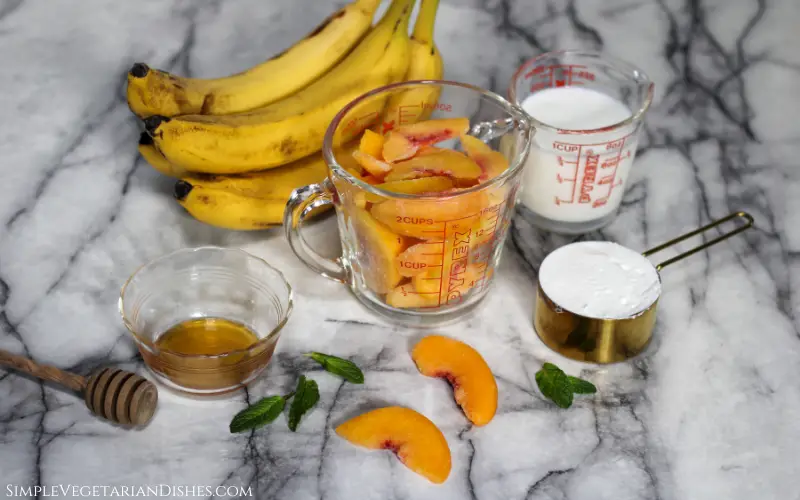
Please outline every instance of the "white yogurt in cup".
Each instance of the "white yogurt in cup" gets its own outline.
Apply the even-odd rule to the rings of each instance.
[[[573,51],[550,52],[526,62],[515,74],[509,89],[510,99],[527,112],[534,126],[534,136],[527,160],[520,202],[531,211],[534,224],[543,229],[566,234],[578,234],[603,227],[613,220],[619,208],[635,155],[639,129],[653,96],[653,83],[641,71],[626,63],[596,54]]]

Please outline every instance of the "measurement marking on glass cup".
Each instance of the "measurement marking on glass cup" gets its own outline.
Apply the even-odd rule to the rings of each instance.
[[[615,140],[589,144],[574,144],[557,141],[553,141],[553,150],[575,155],[575,160],[567,160],[564,156],[558,155],[557,159],[559,167],[575,166],[570,173],[571,177],[565,177],[560,171],[556,175],[556,179],[559,184],[572,183],[572,191],[570,197],[565,199],[557,195],[553,198],[556,205],[577,203],[582,204],[591,204],[592,209],[604,206],[610,198],[615,187],[619,187],[623,183],[621,179],[617,181],[617,169],[622,159],[630,157],[632,152],[625,150],[625,143],[634,134],[630,134]],[[608,191],[604,196],[592,199],[591,194],[595,187],[608,185]],[[603,155],[612,154],[616,153],[613,157],[600,160]],[[610,173],[598,177],[598,174],[609,169]],[[581,178],[581,165],[583,165],[583,174]]]
[[[572,86],[585,84],[580,80],[591,81],[595,81],[596,77],[593,72],[586,70],[586,66],[582,65],[552,65],[548,66],[536,66],[524,75],[524,79],[530,80],[537,76],[539,81],[532,83],[529,90],[532,92],[546,88]],[[559,70],[561,74],[560,78],[555,77]]]

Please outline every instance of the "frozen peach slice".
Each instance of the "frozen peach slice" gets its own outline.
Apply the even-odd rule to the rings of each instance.
[[[465,134],[469,128],[469,120],[465,118],[455,118],[451,119],[440,119],[424,121],[398,127],[390,132],[383,146],[383,157],[386,161],[394,162],[410,158],[416,154],[417,150],[424,146],[429,146]]]
[[[424,242],[413,245],[396,257],[395,263],[401,276],[412,277],[433,268],[440,268],[442,264],[442,251],[444,243],[439,241]]]
[[[468,135],[461,135],[461,143],[469,157],[472,158],[481,169],[482,173],[478,180],[484,182],[501,174],[508,169],[509,165],[507,160],[504,155],[494,150],[478,138]]]
[[[371,217],[367,211],[354,207],[351,213],[361,268],[361,272],[367,286],[373,291],[380,294],[388,292],[400,282],[402,278],[394,263],[395,258],[408,246],[403,237],[393,233],[386,227]]]
[[[384,142],[384,137],[381,135],[369,129],[366,129],[360,140],[359,147],[360,151],[377,159],[381,159]]]
[[[392,231],[398,234],[421,239],[442,241],[445,237],[446,226],[454,230],[460,230],[460,226],[469,227],[465,219],[473,217],[486,206],[486,193],[478,192],[436,200],[408,200],[392,199],[377,203],[371,207],[370,212],[377,220],[384,224]]]
[[[445,336],[429,335],[418,342],[412,351],[412,358],[422,374],[431,377],[445,378],[452,385],[456,402],[460,405],[466,416],[474,425],[481,426],[488,424],[495,415],[498,402],[498,393],[496,381],[489,367],[481,355],[474,349],[465,343]]]
[[[338,435],[355,445],[371,449],[387,449],[393,451],[405,466],[436,484],[441,484],[448,478],[451,468],[451,453],[445,437],[435,424],[421,414],[411,409],[400,407],[383,407],[357,416],[339,425],[335,430]]]
[[[393,307],[406,309],[411,308],[429,308],[439,306],[438,296],[438,292],[432,293],[421,293],[415,290],[412,284],[407,283],[398,286],[388,293],[385,300],[388,305]]]
[[[353,158],[357,161],[359,165],[371,175],[379,178],[383,177],[392,170],[392,166],[389,164],[359,150],[357,150],[352,153]]]
[[[475,180],[483,174],[481,167],[470,158],[461,152],[446,149],[405,160],[394,164],[392,171],[385,177],[386,181],[404,180],[427,176],[448,176],[458,179]]]

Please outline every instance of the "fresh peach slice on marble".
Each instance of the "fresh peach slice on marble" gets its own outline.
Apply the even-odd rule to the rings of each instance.
[[[452,139],[466,133],[469,128],[469,120],[465,118],[454,118],[452,119],[434,119],[397,127],[389,133],[383,146],[383,157],[386,161],[395,162],[413,157],[421,147],[428,146],[447,140]]]
[[[438,296],[438,292],[434,293],[421,293],[417,291],[411,283],[405,283],[396,287],[387,294],[385,300],[386,304],[390,306],[403,309],[420,308],[429,308],[439,306]]]
[[[477,426],[483,426],[490,422],[496,413],[498,398],[497,384],[491,371],[484,359],[474,348],[462,342],[445,336],[429,335],[420,340],[412,350],[412,358],[423,375],[448,379],[453,388],[455,400],[461,407],[468,419]]]
[[[501,174],[509,167],[508,161],[504,155],[494,150],[478,138],[468,135],[461,135],[461,143],[468,156],[481,168],[482,173],[478,180],[484,182]]]
[[[385,177],[385,181],[405,180],[428,176],[448,176],[456,179],[477,180],[483,173],[481,167],[465,154],[450,149],[441,149],[441,150],[395,163],[390,173]]]
[[[367,286],[376,293],[386,293],[398,285],[402,278],[394,263],[395,258],[408,246],[403,237],[395,234],[372,217],[364,209],[354,208],[351,212],[351,217],[361,264],[361,272]]]
[[[382,178],[387,174],[392,171],[392,166],[385,162],[360,150],[355,150],[352,154],[353,157],[363,169],[371,175],[378,178]]]
[[[445,482],[451,470],[451,453],[445,437],[435,424],[421,414],[411,409],[400,407],[386,407],[370,411],[355,417],[339,425],[335,430],[338,435],[355,445],[371,449],[387,449],[393,451],[405,466],[436,484]]]
[[[383,136],[369,129],[366,129],[360,140],[359,147],[360,151],[377,159],[382,159],[382,154],[383,146],[385,141]]]

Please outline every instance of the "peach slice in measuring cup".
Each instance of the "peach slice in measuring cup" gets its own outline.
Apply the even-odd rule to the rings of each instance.
[[[504,155],[494,150],[478,138],[468,135],[462,135],[460,138],[462,146],[467,154],[480,168],[482,172],[478,179],[479,182],[484,182],[500,175],[509,168],[508,161]]]
[[[433,193],[447,191],[453,187],[453,182],[450,178],[442,176],[435,176],[433,177],[424,177],[416,179],[378,183],[377,182],[376,187],[394,193],[410,194]],[[387,198],[362,191],[356,194],[356,204],[362,208],[368,203],[380,203]]]
[[[432,268],[441,268],[442,262],[442,250],[444,243],[443,241],[431,241],[418,243],[409,247],[395,258],[395,264],[399,273],[403,276],[408,277],[412,277],[425,272]]]
[[[366,129],[361,138],[359,144],[359,150],[364,153],[369,155],[377,159],[383,159],[382,152],[385,140],[383,136],[369,129]]]
[[[395,259],[408,245],[406,240],[401,236],[395,234],[368,214],[365,210],[353,207],[351,219],[358,251],[360,255],[361,271],[366,286],[376,293],[382,294],[388,292],[400,283],[402,277],[394,264]]]
[[[428,293],[421,293],[416,290],[412,283],[406,283],[396,287],[387,294],[385,301],[387,305],[394,307],[403,309],[418,308],[431,308],[439,306],[438,292]]]
[[[370,212],[374,218],[385,225],[392,231],[398,234],[425,240],[433,240],[442,241],[445,237],[445,222],[474,217],[487,205],[487,195],[481,191],[441,199],[409,200],[392,199],[372,205]]]
[[[484,276],[485,267],[474,264],[467,264],[466,259],[455,261],[453,259],[445,258],[442,266],[433,267],[422,273],[415,275],[412,279],[412,284],[416,292],[431,298],[435,298],[443,304],[462,298],[473,288],[480,285]]]
[[[466,133],[469,128],[469,120],[465,118],[451,118],[449,119],[441,119],[429,120],[407,125],[400,126],[389,132],[383,147],[383,159],[389,162],[396,162],[413,157],[422,146],[429,146],[447,140],[455,138]]]
[[[477,180],[483,173],[481,167],[467,155],[457,151],[446,149],[439,150],[398,162],[392,165],[390,173],[385,177],[385,181],[407,180],[427,176],[447,176],[462,180]]]
[[[352,155],[361,167],[371,175],[377,178],[382,178],[392,171],[392,166],[389,164],[369,154],[364,152],[360,150],[353,151]]]

